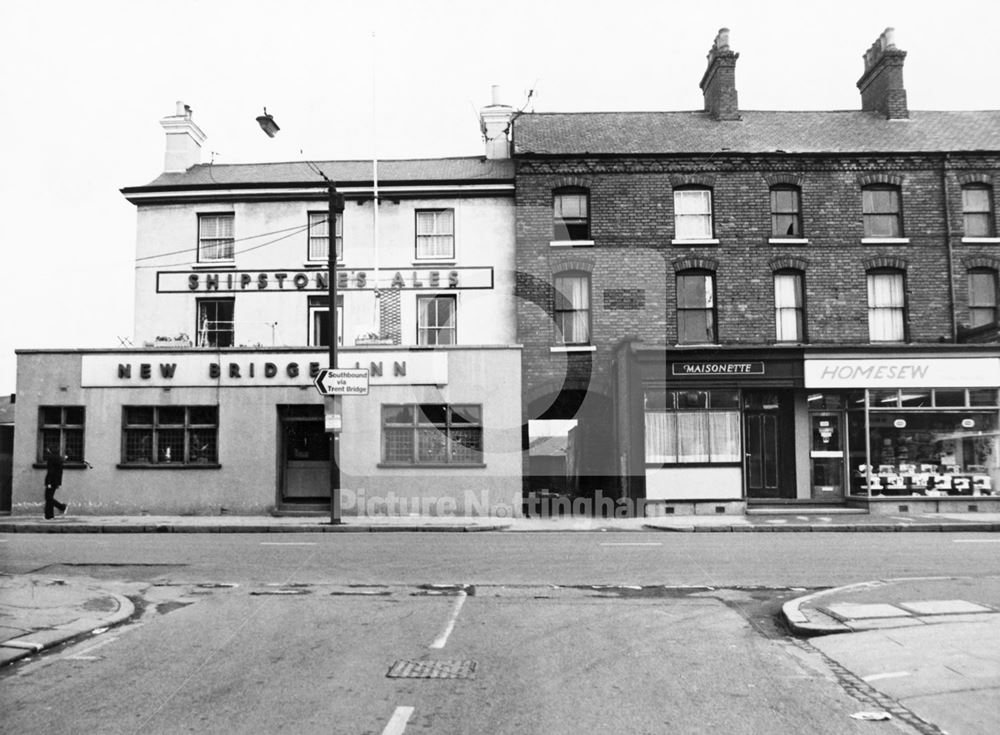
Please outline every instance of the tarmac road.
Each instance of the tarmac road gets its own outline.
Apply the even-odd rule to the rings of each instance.
[[[132,595],[143,614],[133,622],[4,670],[0,699],[5,713],[2,732],[391,732],[405,718],[402,732],[484,733],[525,732],[727,732],[766,733],[942,732],[903,704],[888,723],[852,719],[861,710],[890,709],[891,701],[874,699],[874,686],[861,687],[835,656],[849,659],[850,644],[826,658],[816,646],[785,635],[773,625],[780,602],[837,582],[910,573],[944,574],[995,569],[996,549],[987,535],[917,534],[673,534],[597,533],[570,534],[215,535],[5,536],[0,549],[4,570],[39,579],[92,580]],[[389,667],[398,661],[440,662],[457,670],[476,662],[474,679],[388,678]],[[981,693],[971,707],[992,724]],[[443,589],[420,587],[433,582],[476,585]],[[221,581],[237,587],[199,587]],[[949,732],[994,732],[994,727]]]

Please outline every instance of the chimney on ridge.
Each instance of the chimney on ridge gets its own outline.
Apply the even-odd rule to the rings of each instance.
[[[857,83],[862,99],[862,110],[882,113],[889,119],[908,119],[907,97],[903,83],[903,64],[907,53],[896,48],[894,40],[894,28],[887,28],[863,55],[865,68],[864,73]]]
[[[735,79],[735,65],[739,55],[729,48],[729,28],[721,28],[718,33],[708,54],[708,66],[700,83],[704,98],[704,110],[718,120],[740,120]]]
[[[510,142],[509,137],[511,125],[514,115],[514,110],[511,106],[500,103],[501,94],[499,85],[492,85],[491,90],[492,103],[480,109],[480,118],[481,130],[485,140],[487,159],[510,159]]]
[[[175,114],[161,119],[160,123],[166,134],[166,142],[164,172],[171,173],[183,172],[192,166],[201,163],[201,147],[207,137],[192,120],[192,112],[191,107],[178,100]]]

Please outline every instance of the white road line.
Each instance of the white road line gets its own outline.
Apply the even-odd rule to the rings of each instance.
[[[953,542],[958,543],[1000,543],[1000,539],[953,539]]]
[[[864,682],[871,682],[880,680],[904,677],[910,676],[911,672],[902,671],[898,672],[890,672],[870,675],[862,678]]]
[[[440,649],[444,648],[457,620],[458,615],[467,597],[467,593],[463,591],[459,591],[449,619],[445,628],[430,646],[431,649]]]
[[[260,542],[260,545],[277,546],[309,546],[316,545],[316,542]]]
[[[105,638],[99,642],[83,650],[64,657],[63,658],[67,660],[95,660],[99,657],[86,655],[108,644],[118,640],[118,636]]]
[[[618,543],[612,542],[614,543],[601,543],[600,546],[618,547],[635,546],[663,546],[662,542],[622,542]]]
[[[414,707],[408,706],[401,706],[396,708],[389,722],[383,731],[382,735],[401,735],[405,729],[409,719],[414,711]]]

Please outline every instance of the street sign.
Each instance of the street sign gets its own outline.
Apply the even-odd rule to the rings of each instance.
[[[314,383],[320,393],[325,396],[348,395],[369,395],[369,370],[365,368],[356,368],[340,369],[324,368],[319,371]]]

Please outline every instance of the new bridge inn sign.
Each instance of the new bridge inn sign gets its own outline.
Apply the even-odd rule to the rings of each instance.
[[[81,386],[95,388],[175,387],[288,387],[311,386],[321,371],[327,367],[328,356],[327,352],[222,352],[200,351],[196,353],[186,352],[113,353],[82,355]],[[444,352],[420,352],[398,351],[359,352],[343,351],[338,356],[338,368],[368,369],[372,385],[446,385],[448,381],[448,354]]]

